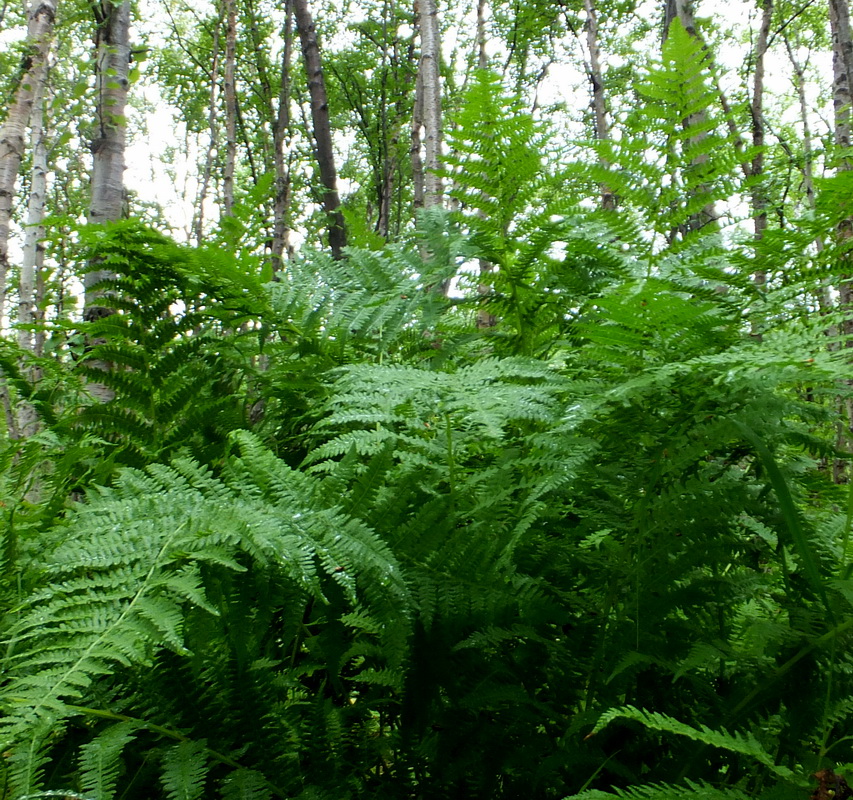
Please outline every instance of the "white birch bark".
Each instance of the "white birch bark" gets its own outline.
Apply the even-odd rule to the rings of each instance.
[[[418,0],[421,53],[419,68],[419,75],[422,92],[422,119],[424,135],[424,207],[429,207],[442,204],[443,187],[441,178],[437,171],[441,169],[442,124],[440,70],[440,35],[436,0]]]
[[[237,21],[236,0],[225,0],[226,22],[226,32],[224,78],[225,118],[226,152],[223,180],[223,215],[228,216],[233,215],[234,193],[234,178],[236,161],[237,139],[236,60],[236,43]]]
[[[130,56],[129,35],[131,9],[129,0],[121,0],[114,4],[109,0],[104,0],[94,8],[97,22],[96,40],[97,56],[96,86],[97,90],[97,136],[91,144],[93,159],[89,221],[92,225],[118,220],[124,215],[126,203],[124,182],[126,139],[126,123],[125,112],[129,87],[128,73]],[[84,321],[93,321],[113,313],[108,296],[96,286],[113,275],[99,263],[93,262],[84,278]],[[103,403],[113,399],[113,391],[104,385],[93,381],[86,386],[93,397]],[[108,372],[110,365],[105,362],[92,360],[88,364]]]
[[[6,118],[0,129],[0,320],[5,312],[9,263],[8,245],[15,188],[24,152],[26,131],[37,89],[39,72],[45,68],[55,22],[57,0],[33,0],[28,11],[27,51],[22,68],[22,74]]]
[[[422,151],[423,147],[422,137],[423,121],[423,83],[421,74],[419,70],[415,79],[415,95],[413,107],[410,155],[412,167],[413,187],[413,205],[416,210],[424,207],[425,201],[424,166]]]
[[[750,170],[750,176],[753,182],[752,198],[754,230],[755,241],[761,241],[768,224],[766,190],[763,184],[765,136],[765,126],[763,104],[764,92],[765,56],[768,46],[773,10],[773,0],[762,0],[762,18],[755,50],[755,58],[753,80],[753,90],[750,105],[752,132],[753,155]],[[765,285],[767,277],[765,270],[757,270],[753,275],[753,283],[760,288]]]
[[[44,254],[43,239],[48,167],[44,128],[44,108],[47,67],[46,63],[38,76],[30,122],[31,134],[32,164],[24,244],[21,267],[18,310],[18,322],[21,326],[18,332],[18,343],[22,349],[34,351],[35,340],[33,331],[25,326],[32,326],[36,319],[36,293],[37,275],[43,266]]]
[[[95,224],[119,220],[125,211],[124,173],[125,169],[126,129],[125,111],[129,86],[128,74],[130,53],[129,40],[130,14],[130,0],[121,0],[117,5],[106,0],[96,8],[97,30],[96,34],[97,56],[97,136],[91,144],[93,160],[89,222]],[[94,265],[85,277],[84,319],[93,320],[113,313],[101,293],[92,288],[110,276],[110,272]]]

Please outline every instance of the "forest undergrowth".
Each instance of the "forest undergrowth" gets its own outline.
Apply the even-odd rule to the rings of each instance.
[[[80,228],[79,270],[95,262],[113,275],[100,287],[117,313],[89,323],[58,323],[48,331],[60,355],[38,358],[2,340],[0,362],[13,402],[40,420],[31,436],[5,441],[0,460],[2,685],[0,689],[0,797],[85,799],[458,798],[793,800],[853,797],[842,776],[853,775],[853,501],[846,408],[852,399],[846,309],[823,313],[819,299],[849,273],[850,241],[834,234],[850,212],[851,172],[821,182],[814,214],[756,240],[725,217],[697,228],[697,212],[731,195],[735,152],[712,119],[684,123],[711,92],[695,42],[676,27],[639,90],[633,136],[591,148],[599,157],[549,175],[541,167],[544,132],[512,104],[493,75],[481,73],[456,123],[446,173],[458,211],[428,210],[405,243],[348,248],[344,259],[306,250],[276,274],[229,230],[232,246],[185,247],[135,220]],[[591,201],[605,178],[620,205],[612,210]],[[106,387],[111,400],[94,401],[92,385]]]

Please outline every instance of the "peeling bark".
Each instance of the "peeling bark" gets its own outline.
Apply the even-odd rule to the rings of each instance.
[[[32,165],[20,279],[18,311],[18,322],[21,326],[18,332],[18,343],[22,349],[34,351],[35,344],[33,331],[23,326],[32,326],[36,319],[36,295],[37,275],[42,269],[44,258],[44,225],[48,165],[44,129],[44,109],[47,69],[46,62],[38,74],[30,122],[31,133]]]
[[[126,138],[126,123],[125,112],[129,86],[128,73],[130,50],[129,46],[130,2],[126,0],[117,4],[106,0],[96,8],[97,86],[97,112],[98,134],[91,144],[93,160],[89,222],[95,224],[118,220],[123,216],[126,204],[124,182]],[[86,291],[83,319],[92,320],[109,315],[113,311],[105,304],[103,294],[92,288],[110,276],[110,272],[93,265],[93,269],[86,274],[84,284]]]

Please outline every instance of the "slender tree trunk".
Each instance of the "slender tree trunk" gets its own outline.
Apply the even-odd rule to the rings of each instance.
[[[440,72],[439,68],[441,55],[437,5],[435,0],[417,0],[421,46],[419,73],[422,101],[421,105],[425,152],[424,165],[424,206],[427,208],[443,204],[443,191],[442,182],[439,172],[441,168],[442,124]]]
[[[768,44],[773,11],[773,0],[762,0],[762,19],[756,45],[752,96],[750,104],[750,111],[752,130],[753,155],[750,167],[750,177],[753,182],[752,197],[755,242],[762,240],[768,223],[766,189],[763,184],[765,133],[765,126],[763,108],[765,64],[765,56]],[[765,285],[767,276],[765,270],[757,270],[753,275],[753,283],[760,288]]]
[[[584,7],[587,15],[586,24],[587,42],[589,53],[588,73],[591,86],[595,136],[596,142],[604,142],[610,139],[610,128],[607,117],[603,73],[601,65],[601,56],[599,44],[597,11],[593,0],[584,0]],[[616,206],[616,199],[611,189],[604,182],[600,187],[602,210],[613,210]],[[608,169],[610,165],[605,158],[599,155],[599,162],[604,169]]]
[[[406,115],[405,110],[408,92],[399,90],[395,98],[389,97],[388,82],[393,77],[398,78],[396,85],[400,87],[399,76],[402,60],[397,37],[395,33],[397,18],[397,8],[394,0],[385,0],[383,4],[382,51],[381,68],[382,72],[381,93],[379,112],[381,116],[380,131],[380,160],[376,178],[377,204],[377,218],[375,231],[387,241],[390,236],[394,197],[399,173],[399,142]],[[404,80],[404,85],[408,85],[408,80]]]
[[[425,191],[422,132],[423,128],[423,88],[422,75],[419,70],[415,79],[415,96],[413,108],[411,142],[410,153],[412,166],[413,188],[413,205],[416,211],[424,207],[425,203]]]
[[[123,216],[126,205],[124,183],[126,136],[126,121],[125,114],[129,85],[128,77],[129,55],[130,0],[114,4],[107,0],[96,7],[97,87],[97,114],[98,134],[91,144],[93,160],[89,222],[95,224],[118,220]],[[103,294],[93,289],[96,284],[108,278],[111,273],[97,265],[84,278],[85,294],[84,319],[93,320],[110,314],[113,310],[105,306]]]
[[[485,20],[486,0],[478,0],[477,13],[477,31],[476,40],[478,69],[486,70],[488,64],[486,45],[487,38]],[[484,259],[478,259],[478,266],[481,280],[477,288],[478,295],[484,300],[493,294],[492,285],[482,280],[494,271],[494,264]],[[480,329],[486,329],[495,327],[498,321],[496,315],[490,312],[488,306],[478,309],[476,325]],[[483,213],[481,209],[478,213],[482,217]]]
[[[119,220],[125,214],[126,204],[124,182],[126,139],[126,120],[125,115],[129,86],[128,74],[130,54],[129,38],[130,18],[130,0],[122,0],[115,4],[108,0],[94,7],[97,26],[96,34],[97,62],[97,136],[91,143],[93,160],[89,222],[95,224]],[[101,264],[92,262],[84,279],[85,292],[83,317],[85,321],[94,321],[114,313],[107,294],[96,287],[113,274]],[[111,400],[114,394],[108,387],[96,382],[90,382],[87,387],[93,397],[103,402]],[[92,360],[89,365],[106,371],[110,369],[109,363]]]
[[[833,99],[835,119],[835,142],[842,155],[838,163],[838,169],[846,171],[852,167],[848,151],[851,146],[851,87],[853,87],[853,71],[850,59],[853,49],[849,19],[849,10],[846,0],[830,0],[829,6],[833,51]],[[845,277],[839,287],[839,298],[842,309],[853,310],[853,281]],[[839,226],[837,234],[841,240],[847,240],[853,237],[853,219],[847,218]],[[853,320],[846,320],[842,327],[842,333],[847,339],[847,346],[853,347]],[[850,412],[851,429],[853,427],[853,408]]]
[[[44,127],[44,115],[47,68],[46,63],[38,78],[30,122],[31,132],[32,164],[27,216],[20,279],[18,313],[18,344],[23,349],[36,353],[36,333],[31,329],[37,318],[36,291],[38,285],[43,286],[42,270],[44,259],[44,226],[46,191],[46,178],[48,169]],[[39,417],[34,406],[25,400],[19,403],[17,411],[20,436],[24,438],[34,435],[39,429]],[[39,368],[24,363],[23,367],[32,383],[37,382],[41,376]],[[38,496],[38,480],[30,493],[33,498]]]
[[[342,258],[347,236],[337,186],[337,175],[334,157],[327,94],[315,26],[306,0],[293,0],[294,16],[300,39],[303,57],[308,80],[312,121],[320,179],[324,189],[323,204],[329,219],[328,238],[333,258],[338,259]]]
[[[234,195],[234,179],[236,162],[237,136],[236,54],[237,19],[236,0],[225,0],[226,33],[224,77],[225,117],[226,150],[223,177],[223,216],[233,215]]]
[[[850,146],[850,107],[851,87],[853,87],[853,43],[851,35],[849,6],[847,0],[829,0],[829,13],[833,52],[834,92],[834,104],[836,112],[836,141],[839,146],[846,148]],[[838,120],[843,118],[843,125],[839,126]]]
[[[213,155],[219,139],[218,103],[219,73],[221,16],[216,22],[213,36],[212,61],[210,75],[210,87],[208,111],[208,125],[209,137],[201,180],[197,197],[195,217],[193,227],[197,245],[201,247],[204,237],[204,205],[208,193],[213,167]]]
[[[833,98],[835,122],[835,143],[841,154],[837,167],[841,171],[852,169],[848,151],[851,145],[851,88],[853,84],[853,65],[850,58],[853,53],[849,16],[849,8],[846,0],[829,0],[829,12],[833,54]],[[853,321],[850,316],[853,305],[853,281],[849,277],[850,269],[847,263],[839,288],[839,305],[846,313],[847,318],[841,324],[841,333],[845,348],[853,348]],[[853,448],[853,399],[849,396],[853,388],[853,382],[847,381],[845,396],[840,401],[847,423],[839,427],[837,448],[850,453]],[[836,235],[839,240],[845,241],[853,237],[853,219],[847,218],[839,224]],[[836,460],[833,473],[836,483],[845,480],[847,469],[844,462]],[[845,256],[845,261],[849,261],[849,256]]]
[[[34,332],[29,328],[36,320],[36,294],[37,276],[43,267],[44,251],[43,239],[48,167],[44,128],[44,115],[47,67],[46,62],[36,78],[35,93],[30,122],[31,132],[32,164],[27,216],[20,280],[18,312],[18,321],[21,326],[18,333],[18,343],[22,349],[34,351]]]
[[[798,98],[800,113],[800,123],[802,127],[803,163],[802,169],[803,182],[806,198],[806,205],[810,210],[814,210],[816,206],[816,200],[813,169],[813,145],[809,119],[808,106],[805,89],[805,78],[803,66],[799,62],[788,38],[783,31],[783,37],[794,74],[794,84]],[[815,242],[818,252],[822,251],[825,245],[823,237],[819,237]],[[825,296],[820,302],[829,302]]]
[[[293,15],[292,0],[285,0],[285,21],[283,34],[284,44],[280,73],[280,88],[277,111],[273,127],[274,177],[273,233],[271,251],[273,269],[275,273],[282,268],[284,256],[290,249],[290,230],[288,222],[291,197],[291,182],[288,158],[285,149],[291,126],[290,108],[291,82],[291,60],[293,35],[292,26]]]
[[[33,0],[28,12],[27,50],[22,64],[20,81],[17,85],[6,119],[0,128],[0,321],[5,313],[9,262],[8,248],[12,209],[16,183],[24,151],[26,129],[38,87],[44,80],[39,78],[46,66],[56,15],[57,0]]]

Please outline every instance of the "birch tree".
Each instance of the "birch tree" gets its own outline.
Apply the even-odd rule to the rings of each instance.
[[[666,0],[664,19],[664,41],[668,37],[671,23],[677,18],[685,31],[696,40],[700,40],[697,29],[691,0]],[[707,226],[715,224],[718,218],[718,214],[714,202],[710,201],[699,212],[693,213],[681,232],[684,235],[700,230]],[[701,130],[707,118],[707,109],[701,109],[689,115],[684,122],[685,126]],[[708,154],[701,153],[692,160],[692,167],[701,171],[708,160]],[[699,132],[691,141],[691,146],[698,145],[705,136],[704,132]],[[701,185],[697,190],[697,194],[705,191]]]
[[[754,234],[756,241],[761,241],[768,224],[767,214],[768,198],[763,180],[765,140],[764,95],[765,59],[768,46],[773,10],[773,0],[761,0],[762,15],[758,38],[755,47],[752,97],[750,103],[750,116],[751,120],[753,153],[749,173],[753,182],[752,197]],[[753,276],[754,283],[760,287],[766,283],[766,272],[762,269],[756,271]]]
[[[91,143],[93,159],[89,221],[96,224],[121,219],[125,209],[124,173],[125,169],[126,129],[125,112],[129,86],[128,71],[130,56],[129,36],[130,18],[130,0],[114,3],[103,0],[94,9],[96,21],[97,89],[97,126],[96,137]],[[111,274],[99,265],[94,265],[85,277],[84,284],[86,289],[84,319],[91,321],[110,314],[111,310],[104,303],[103,294],[93,288]]]
[[[0,131],[0,320],[5,310],[9,264],[9,247],[10,229],[15,188],[24,153],[26,131],[33,105],[43,83],[49,50],[52,39],[57,7],[56,0],[33,0],[28,12],[28,26],[25,55],[21,68],[20,80],[15,89],[14,98]]]
[[[225,103],[225,163],[223,175],[223,216],[232,216],[234,201],[234,177],[236,166],[237,140],[237,118],[236,67],[237,17],[236,0],[225,0],[226,35],[225,40],[224,89]]]
[[[18,317],[18,343],[22,349],[34,351],[35,341],[31,327],[36,320],[36,295],[37,277],[44,264],[44,247],[43,242],[48,163],[44,121],[46,72],[46,63],[39,75],[39,80],[35,87],[35,94],[31,117],[31,137],[32,163],[19,288]]]
[[[591,90],[595,140],[600,143],[608,141],[610,137],[610,131],[607,115],[604,82],[599,41],[598,15],[594,0],[584,0],[584,7],[586,14],[586,32],[589,57],[587,69]],[[601,207],[606,210],[613,210],[616,206],[616,199],[611,189],[605,184],[601,184]],[[601,166],[605,169],[609,168],[609,163],[600,156]]]
[[[441,168],[442,122],[440,70],[440,33],[436,0],[417,0],[417,11],[421,45],[421,50],[417,86],[420,96],[417,106],[420,112],[423,131],[424,155],[424,190],[423,205],[427,208],[442,204],[443,187],[439,172]]]

